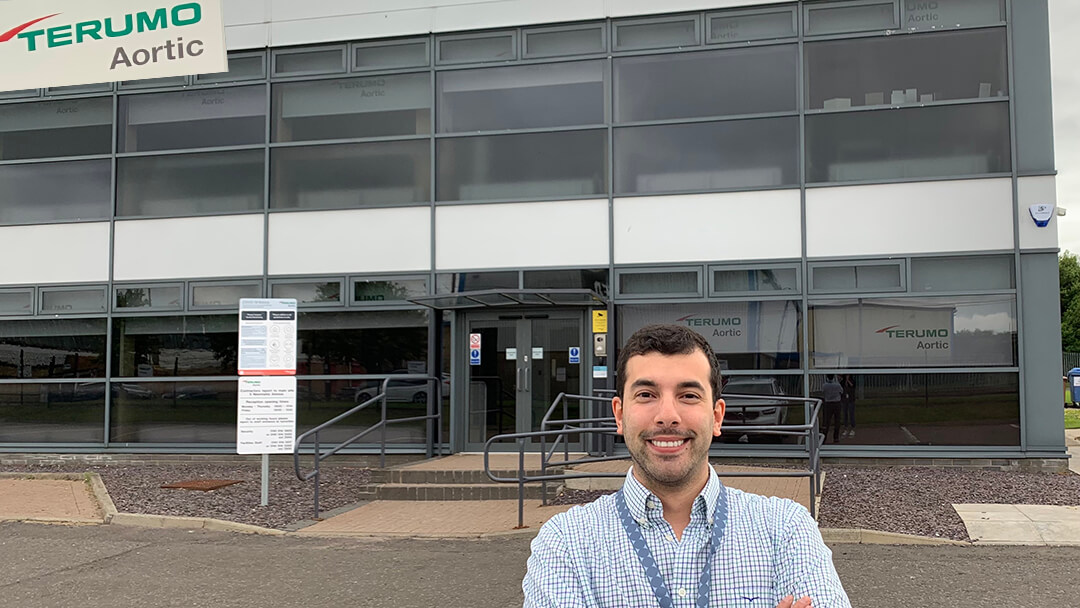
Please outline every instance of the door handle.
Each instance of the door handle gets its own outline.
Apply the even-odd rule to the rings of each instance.
[[[526,368],[524,376],[524,391],[528,393],[530,389],[529,387],[531,375],[531,368]]]
[[[522,383],[521,374],[522,368],[517,366],[516,371],[516,392],[522,392]]]

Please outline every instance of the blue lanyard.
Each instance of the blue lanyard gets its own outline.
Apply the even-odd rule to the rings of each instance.
[[[673,608],[673,600],[662,575],[640,530],[640,524],[633,519],[627,506],[623,490],[621,489],[616,493],[615,500],[621,522],[643,568],[659,604],[661,608]],[[709,604],[712,567],[712,561],[721,540],[726,521],[726,491],[721,484],[713,515],[714,521],[705,564],[700,576],[696,601],[697,608],[707,608]]]

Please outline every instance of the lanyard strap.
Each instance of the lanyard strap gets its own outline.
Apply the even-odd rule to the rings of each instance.
[[[621,489],[616,493],[615,500],[620,519],[628,538],[636,553],[661,608],[673,608],[673,601],[669,590],[663,577],[641,532],[639,523],[633,519],[627,506],[623,490]],[[712,562],[721,540],[726,521],[726,490],[721,484],[713,515],[713,524],[704,567],[700,575],[696,603],[697,608],[707,608],[709,603],[712,568]]]

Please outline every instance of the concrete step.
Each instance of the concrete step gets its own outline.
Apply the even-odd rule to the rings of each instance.
[[[490,500],[517,500],[519,487],[515,484],[487,484],[382,484],[375,488],[376,500],[425,501]],[[525,487],[525,499],[541,499],[541,484],[530,484]],[[548,483],[548,497],[552,498],[557,495],[560,483]]]
[[[371,484],[439,484],[443,485],[460,484],[496,484],[481,470],[452,470],[396,469],[377,469],[372,471]],[[496,476],[503,478],[516,478],[519,471],[515,470],[492,471]],[[540,470],[527,470],[526,475],[541,475]],[[548,469],[547,474],[561,474],[561,469]]]

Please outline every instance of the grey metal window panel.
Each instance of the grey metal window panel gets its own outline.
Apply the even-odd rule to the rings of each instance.
[[[810,291],[820,293],[835,292],[852,292],[899,291],[904,289],[904,267],[901,261],[895,262],[856,264],[810,264],[811,282]]]
[[[52,319],[0,321],[0,378],[48,378],[105,377],[105,319]]]
[[[527,29],[523,31],[524,41],[524,58],[550,57],[581,54],[601,53],[606,50],[604,27],[601,23],[593,26],[560,28],[536,29]]]
[[[1014,85],[1013,101],[1015,117],[1017,155],[1016,168],[1021,173],[1038,173],[1051,172],[1055,169],[1049,33],[1049,20],[1047,0],[1012,1],[1012,34]]]
[[[981,103],[977,104],[813,115],[806,117],[807,182],[836,182],[866,180],[882,180],[999,173],[1011,172],[1011,158],[1008,103]]]
[[[271,209],[348,209],[375,205],[408,204],[430,201],[430,149],[428,140],[407,140],[374,143],[338,144],[321,146],[277,148],[271,151]]]
[[[235,444],[237,416],[237,380],[227,381],[129,382],[113,385],[109,425],[110,444],[171,443],[194,444]]]
[[[273,76],[283,76],[309,74],[324,74],[345,72],[345,48],[331,48],[329,49],[290,51],[273,51]]]
[[[423,134],[431,133],[431,87],[429,73],[377,76],[277,84],[273,85],[273,141],[299,141]]]
[[[895,0],[876,1],[868,0],[855,0],[857,1],[810,4],[804,6],[804,22],[805,34],[809,36],[816,35],[894,29],[898,28],[897,17],[897,8]]]
[[[0,93],[0,99],[10,99],[28,97],[38,97],[40,93],[40,89],[24,89],[22,90],[4,91]]]
[[[389,69],[425,66],[429,65],[429,57],[427,40],[405,42],[390,44],[383,43],[368,45],[356,45],[353,50],[353,70]]]
[[[1015,289],[1015,261],[1013,255],[999,255],[997,256],[965,256],[941,258],[912,258],[911,263],[911,290],[919,292],[942,291],[965,291],[1007,289]]]
[[[238,337],[238,320],[236,314],[228,315],[161,316],[118,317],[113,320],[112,360],[113,376],[128,377],[200,376],[236,376],[236,349]]]
[[[441,38],[437,39],[438,51],[438,62],[443,64],[500,61],[504,61],[516,59],[515,45],[517,39],[513,32],[499,34]]]
[[[919,367],[1010,367],[1018,365],[1016,296],[1012,294],[996,295],[946,296],[911,298],[867,298],[827,301],[810,301],[811,365],[816,368]]]
[[[517,271],[495,271],[491,272],[477,272],[443,273],[436,276],[436,293],[443,294],[492,289],[519,289],[519,277]]]
[[[130,89],[174,87],[186,85],[188,81],[188,76],[175,76],[168,77],[145,79],[129,81],[121,81],[118,88],[122,90]]]
[[[404,303],[408,298],[428,295],[428,278],[390,278],[355,279],[352,283],[351,301],[353,304]]]
[[[617,273],[618,289],[619,295],[634,296],[658,294],[667,295],[700,295],[701,291],[700,285],[699,272],[695,270],[680,271],[674,270],[659,272],[622,270]]]
[[[797,111],[797,45],[779,45],[744,49],[736,49],[680,54],[668,54],[615,58],[614,63],[614,93],[615,122],[675,119],[774,112]]]
[[[767,9],[740,11],[732,11],[707,15],[706,20],[708,31],[707,42],[719,44],[792,37],[797,36],[797,20],[796,7],[785,7],[781,9]]]
[[[148,310],[183,310],[183,284],[147,286],[120,286],[115,288],[115,309],[119,311]]]
[[[175,149],[261,144],[265,142],[265,129],[267,106],[265,84],[247,87],[235,87],[216,89],[194,89],[182,92],[119,96],[118,152],[156,151]]]
[[[28,315],[34,313],[33,304],[33,291],[29,289],[24,290],[4,290],[0,291],[0,315]]]
[[[289,298],[297,300],[298,305],[343,304],[342,291],[342,280],[320,280],[304,281],[289,281],[275,282],[271,284],[271,298]]]
[[[794,117],[620,128],[615,130],[615,190],[617,194],[670,192],[773,187],[798,184],[798,119]],[[745,142],[755,142],[751,147]]]
[[[104,83],[97,83],[51,87],[45,89],[45,95],[61,95],[112,91],[114,86],[113,82],[106,82]]]
[[[801,332],[801,304],[795,300],[717,302],[684,304],[668,303],[662,304],[620,305],[618,317],[620,340],[625,340],[637,329],[652,323],[672,323],[685,326],[698,333],[708,341],[724,369],[752,370],[757,369],[799,369],[799,339]]]
[[[266,75],[265,57],[262,53],[257,55],[237,56],[228,56],[228,71],[219,73],[194,75],[195,84],[212,83],[221,83],[263,79]]]
[[[180,216],[196,214],[239,212],[263,209],[264,175],[264,153],[261,149],[223,152],[121,158],[117,160],[117,216]]]
[[[0,160],[6,160],[98,154],[109,154],[112,150],[111,138],[112,126],[112,97],[12,104],[0,106]]]
[[[841,109],[863,106],[918,104],[938,101],[1003,97],[1009,95],[1006,32],[1004,27],[917,35],[850,39],[809,43],[805,44],[807,93],[805,100],[809,109]]]
[[[239,300],[243,298],[257,298],[262,296],[261,284],[253,282],[244,282],[240,283],[215,283],[193,284],[191,288],[191,308],[238,308]]]
[[[41,313],[63,314],[86,313],[104,313],[107,309],[107,302],[104,288],[90,288],[86,289],[42,289],[40,307]]]
[[[607,193],[607,134],[604,129],[440,139],[436,142],[437,158],[437,199],[441,201],[537,198],[598,195]]]
[[[0,428],[0,442],[39,444],[72,443],[100,443],[104,441],[105,396],[106,386],[104,381],[92,382],[62,383],[0,384],[0,409],[3,413]]]
[[[519,129],[601,124],[605,122],[604,61],[587,61],[464,70],[442,71],[437,74],[437,101],[438,129],[440,133]]]
[[[893,445],[915,450],[915,446],[1009,446],[1015,449],[1020,446],[1020,406],[1018,373],[1000,373],[874,374],[842,374],[841,380],[851,380],[850,401],[841,401],[840,424],[854,431],[854,435],[840,437],[836,443],[831,435],[825,439],[828,445]],[[811,397],[822,397],[821,388],[830,374],[810,375]]]
[[[599,294],[604,295],[608,294],[608,272],[606,268],[583,269],[551,270],[527,270],[523,272],[523,288],[528,289],[590,289]]]
[[[711,271],[712,282],[711,287],[712,291],[718,294],[748,292],[768,293],[773,292],[783,292],[799,293],[798,271],[795,267],[789,268],[777,268],[717,269]]]
[[[700,45],[699,21],[696,15],[679,18],[640,20],[614,23],[614,51],[625,51]]]
[[[902,12],[902,28],[912,30],[923,30],[963,26],[994,25],[1006,21],[1005,0],[904,0],[901,4]]]
[[[109,160],[78,161],[7,165],[0,166],[0,223],[34,223],[70,220],[107,219],[111,211],[111,164]]]

